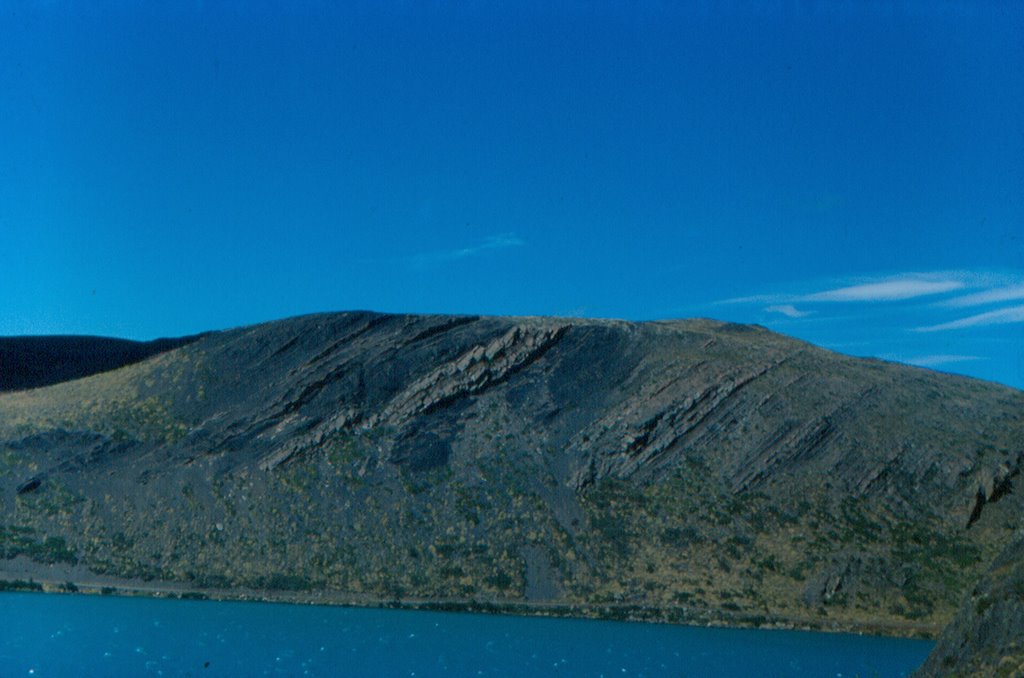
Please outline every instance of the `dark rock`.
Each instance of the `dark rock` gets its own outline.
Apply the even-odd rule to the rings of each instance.
[[[1024,676],[1024,532],[997,557],[986,576],[974,587],[954,619],[945,630],[923,666],[914,675],[919,678],[938,676],[956,676],[986,678],[990,676]]]

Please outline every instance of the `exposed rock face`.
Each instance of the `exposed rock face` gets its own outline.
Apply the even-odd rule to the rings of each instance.
[[[1018,454],[1016,461],[1011,464],[1005,463],[1001,464],[996,468],[985,472],[979,477],[980,482],[968,522],[968,527],[974,523],[980,516],[983,509],[987,503],[995,502],[1012,490],[1014,478],[1019,477],[1024,455]]]
[[[308,316],[216,333],[122,369],[44,388],[0,395],[0,561],[19,555],[43,564],[72,562],[92,572],[209,587],[345,592],[383,599],[523,601],[650,610],[671,619],[868,627],[907,633],[932,631],[951,617],[956,605],[1019,523],[1023,499],[1015,492],[1024,448],[1024,394],[1009,388],[915,368],[841,356],[758,328],[702,320],[644,323],[566,319],[417,316],[347,313]]]
[[[994,676],[1024,676],[1024,532],[997,557],[988,573],[973,589],[954,619],[942,634],[935,648],[919,671],[914,675],[921,678],[935,676],[956,676],[986,678]]]

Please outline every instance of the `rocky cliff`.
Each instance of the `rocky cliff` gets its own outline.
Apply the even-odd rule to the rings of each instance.
[[[1024,676],[1024,532],[1019,537],[997,557],[986,575],[972,590],[954,619],[941,635],[935,648],[924,665],[915,675],[921,678],[946,675],[979,678]]]
[[[755,327],[700,320],[641,323],[572,319],[416,316],[347,313],[308,316],[210,334],[132,365],[47,387],[0,394],[0,570],[73,583],[93,579],[216,592],[246,591],[335,600],[393,601],[741,624],[779,624],[929,634],[941,627],[1020,524],[1021,496],[1014,492],[1024,452],[1024,393],[993,384],[879,361],[846,357]]]

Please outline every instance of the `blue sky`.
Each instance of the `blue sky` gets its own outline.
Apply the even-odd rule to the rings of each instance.
[[[757,323],[844,352],[910,362],[1024,387],[1024,15],[1020,2],[837,2],[622,3],[331,3],[73,3],[0,2],[0,334],[90,333],[143,339],[227,327],[313,311],[367,309],[386,311],[654,318],[702,316]]]

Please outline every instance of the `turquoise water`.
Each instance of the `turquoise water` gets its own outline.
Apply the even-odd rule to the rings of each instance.
[[[468,614],[230,602],[190,601],[89,596],[0,593],[0,613],[6,622],[0,631],[0,676],[51,676],[74,675],[139,676],[380,675],[385,676],[673,676],[771,676],[906,676],[924,660],[933,643],[852,635],[785,631],[732,630],[599,621],[511,617]]]

